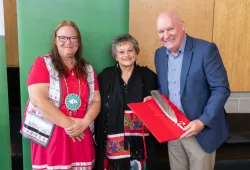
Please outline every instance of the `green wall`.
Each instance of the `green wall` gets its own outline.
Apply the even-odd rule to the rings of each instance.
[[[10,140],[10,136],[9,117],[8,98],[7,76],[6,66],[6,62],[5,43],[5,38],[4,36],[0,36],[0,100],[1,98],[0,107],[0,156],[0,169],[3,170],[11,170],[11,157]]]
[[[34,60],[37,56],[45,54],[49,52],[51,45],[53,31],[59,22],[67,19],[72,20],[77,24],[80,29],[83,39],[84,58],[92,64],[98,73],[105,67],[115,63],[109,54],[109,46],[113,38],[119,34],[128,33],[128,27],[129,7],[128,0],[48,0],[42,0],[38,1],[30,0],[17,0],[18,35],[20,72],[21,100],[22,109],[23,111],[28,97],[26,86],[27,76],[30,68]],[[23,142],[24,170],[31,170],[30,151],[30,146],[28,141],[24,138]]]

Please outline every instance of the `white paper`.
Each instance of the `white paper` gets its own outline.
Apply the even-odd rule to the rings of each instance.
[[[0,36],[5,35],[4,26],[4,17],[3,4],[3,0],[0,0]]]

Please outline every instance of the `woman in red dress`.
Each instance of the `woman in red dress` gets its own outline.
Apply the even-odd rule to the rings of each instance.
[[[31,149],[32,151],[32,170],[89,170],[93,169],[95,160],[94,147],[90,126],[100,111],[100,97],[98,84],[94,70],[82,57],[82,45],[80,32],[76,25],[71,21],[62,21],[55,30],[53,40],[52,53],[36,59],[29,73],[27,85],[28,86],[29,100],[26,105],[25,118],[28,119],[27,116],[30,112],[37,114],[45,120],[54,125],[50,136],[40,132],[45,128],[44,132],[48,132],[50,128],[41,122],[35,123],[31,121],[25,121],[21,131],[23,135],[32,139]],[[43,146],[42,138],[46,141],[46,136],[49,142]]]

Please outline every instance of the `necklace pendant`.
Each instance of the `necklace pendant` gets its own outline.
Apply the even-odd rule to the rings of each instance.
[[[74,71],[71,72],[72,76],[74,76]]]
[[[69,111],[69,116],[72,117],[72,111]]]
[[[81,104],[81,100],[79,96],[75,94],[72,93],[72,94],[67,95],[65,100],[65,104],[68,110],[72,112],[76,111],[80,108]]]

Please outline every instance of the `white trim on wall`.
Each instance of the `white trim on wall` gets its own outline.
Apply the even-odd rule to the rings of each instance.
[[[3,0],[0,0],[0,36],[1,36],[5,35],[4,22],[4,17],[3,4]]]

